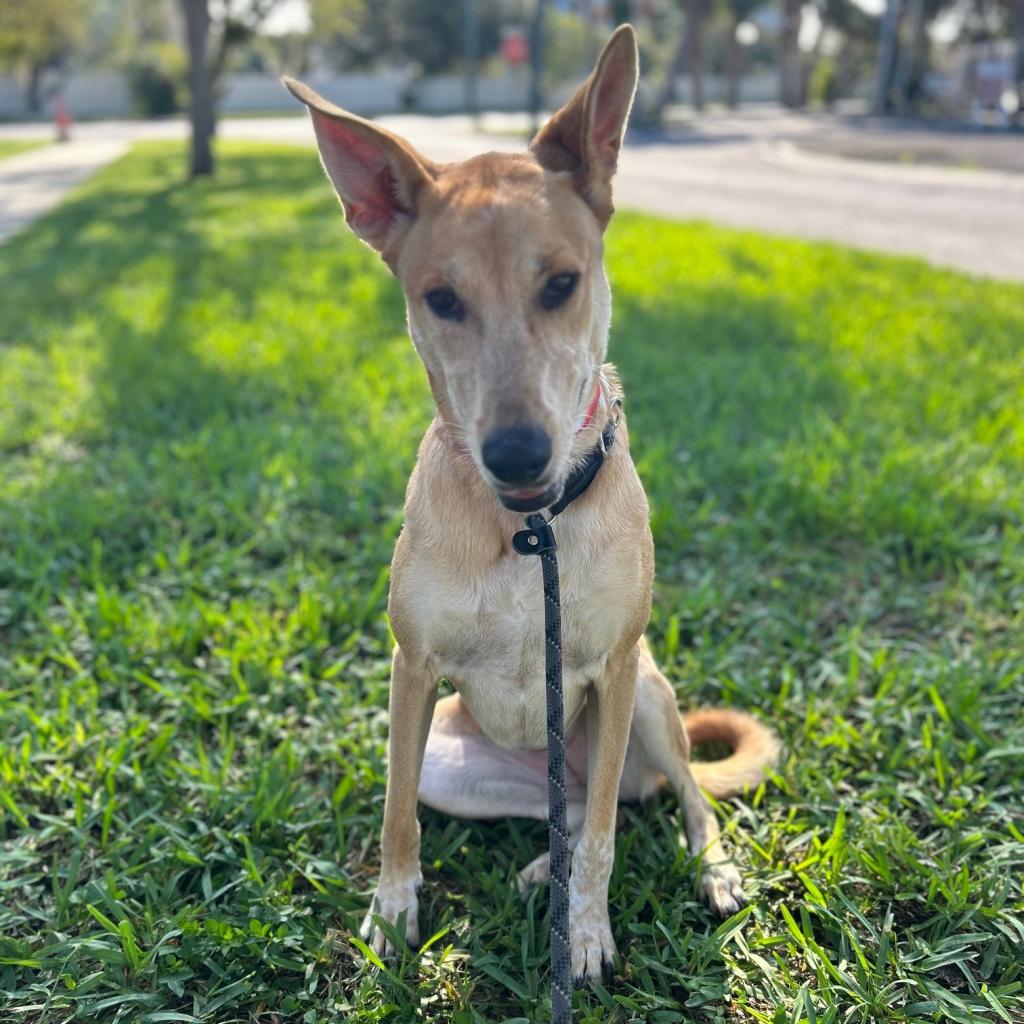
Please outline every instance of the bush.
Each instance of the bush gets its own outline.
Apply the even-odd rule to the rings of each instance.
[[[132,96],[135,110],[145,116],[161,116],[173,113],[181,109],[184,91],[187,59],[183,49],[171,43],[159,43],[148,46],[134,59],[128,63],[124,69]]]

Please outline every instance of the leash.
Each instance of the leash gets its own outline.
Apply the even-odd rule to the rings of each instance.
[[[550,875],[550,951],[552,1002],[552,1024],[571,1024],[571,954],[569,940],[569,840],[567,820],[565,771],[564,704],[563,699],[560,592],[556,542],[551,524],[558,515],[590,486],[611,447],[618,422],[617,417],[604,427],[600,443],[569,476],[560,499],[548,509],[548,519],[538,512],[525,516],[526,528],[512,535],[513,548],[522,555],[540,555],[543,584],[544,613]]]

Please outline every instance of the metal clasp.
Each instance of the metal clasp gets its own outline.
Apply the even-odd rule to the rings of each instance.
[[[557,547],[554,534],[549,523],[545,523],[536,527],[524,529],[513,534],[512,543],[515,550],[522,555],[541,554],[547,551],[554,551]]]

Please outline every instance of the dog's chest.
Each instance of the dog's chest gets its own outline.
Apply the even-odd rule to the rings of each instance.
[[[512,553],[470,580],[453,571],[435,575],[433,594],[424,594],[420,611],[432,669],[439,677],[447,677],[459,691],[477,722],[488,736],[503,747],[540,748],[546,744],[544,606],[540,559]],[[588,560],[586,567],[569,549],[559,552],[562,608],[563,686],[567,722],[571,722],[583,704],[587,686],[602,669],[605,658],[621,632],[620,614],[600,595],[609,593],[602,583],[602,564]]]

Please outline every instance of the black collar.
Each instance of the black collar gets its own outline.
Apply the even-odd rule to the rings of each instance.
[[[550,522],[588,489],[595,478],[613,444],[617,420],[610,420],[604,428],[599,442],[569,474],[560,499],[546,509],[547,518],[538,512],[526,516],[527,529],[519,531],[513,535],[512,542],[516,551],[521,554],[537,554],[557,548]]]

